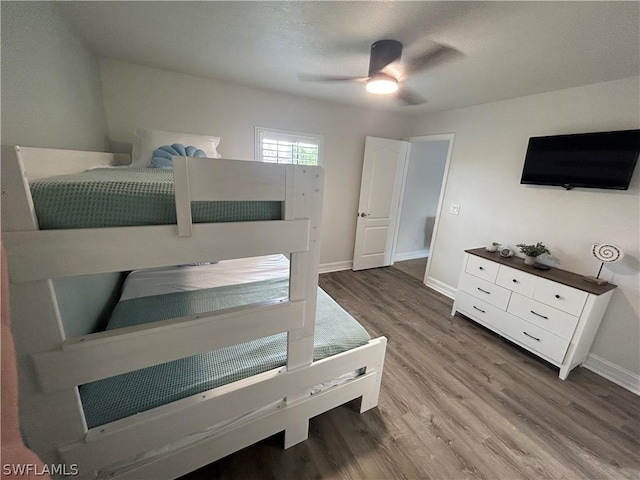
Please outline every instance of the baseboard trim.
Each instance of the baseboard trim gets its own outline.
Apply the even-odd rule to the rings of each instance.
[[[448,298],[455,299],[455,294],[456,296],[457,289],[445,283],[435,279],[431,277],[428,277],[425,283],[426,286],[448,297]]]
[[[319,265],[319,273],[327,273],[352,269],[353,261],[341,261],[339,262],[334,262],[322,264]]]
[[[396,254],[394,258],[394,262],[410,260],[421,258],[425,258],[429,256],[430,252],[429,250],[422,250],[418,251]]]
[[[620,386],[630,391],[635,394],[640,396],[640,376],[596,355],[588,354],[586,361],[581,365],[584,367]]]

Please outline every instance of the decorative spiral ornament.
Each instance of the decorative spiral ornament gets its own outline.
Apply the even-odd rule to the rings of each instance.
[[[592,247],[592,255],[596,258],[602,262],[606,263],[610,263],[618,261],[622,259],[624,255],[624,252],[618,246],[610,244],[594,244]]]

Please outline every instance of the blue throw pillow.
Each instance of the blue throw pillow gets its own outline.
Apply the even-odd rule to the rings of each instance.
[[[152,168],[157,168],[172,169],[172,156],[204,157],[207,155],[201,150],[193,146],[189,146],[185,147],[184,145],[175,143],[169,146],[162,146],[154,150],[150,166]]]

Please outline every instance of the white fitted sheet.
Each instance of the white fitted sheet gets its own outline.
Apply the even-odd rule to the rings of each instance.
[[[247,283],[289,276],[289,260],[282,254],[226,260],[212,264],[204,265],[175,266],[131,271],[124,283],[120,300],[185,291],[217,287],[236,284]]]

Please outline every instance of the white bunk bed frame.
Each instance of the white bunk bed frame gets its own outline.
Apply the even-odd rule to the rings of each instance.
[[[312,358],[319,260],[319,240],[323,190],[323,171],[320,167],[290,166],[229,160],[173,157],[178,225],[170,225],[64,230],[39,230],[28,181],[49,176],[76,173],[95,167],[129,164],[128,155],[18,147],[2,147],[2,238],[8,254],[12,318],[19,367],[21,427],[30,447],[48,464],[78,465],[79,478],[175,478],[283,430],[285,449],[308,438],[308,419],[361,396],[361,413],[377,405],[387,338],[375,338],[365,345],[313,363]],[[291,262],[289,299],[85,335],[66,339],[52,278],[85,275],[205,261],[273,254],[289,254]],[[288,336],[287,367],[273,370],[98,427],[87,430],[77,385],[284,331]],[[273,221],[191,224],[190,201],[232,200],[283,201],[283,220]],[[359,377],[311,396],[310,387],[363,367],[365,371]],[[209,427],[285,398],[281,407],[202,434]],[[163,453],[131,463],[134,456],[159,449]],[[187,437],[198,440],[179,443]]]

